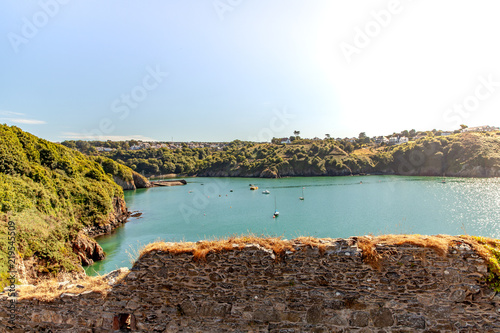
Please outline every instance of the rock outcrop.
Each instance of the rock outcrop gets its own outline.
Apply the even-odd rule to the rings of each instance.
[[[115,229],[127,221],[130,216],[130,213],[127,208],[123,198],[114,197],[113,200],[113,212],[110,214],[109,219],[107,224],[100,225],[96,225],[86,228],[83,230],[88,236],[93,237],[111,233]]]
[[[133,181],[128,181],[124,180],[117,176],[113,176],[113,180],[116,181],[114,182],[123,188],[123,190],[135,190],[136,188],[135,182],[132,180]]]
[[[92,264],[96,261],[102,260],[105,258],[105,254],[101,246],[93,239],[89,237],[82,232],[80,232],[77,237],[73,243],[73,252],[78,256],[80,260],[82,265],[87,266]]]
[[[133,179],[129,181],[123,179],[118,176],[114,175],[113,178],[114,181],[125,190],[134,190],[140,188],[148,188],[152,186],[148,180],[143,176],[138,173],[133,171],[132,173]]]
[[[146,188],[151,187],[151,185],[149,181],[145,177],[138,173],[134,171],[133,172],[133,181],[137,189],[138,188]]]

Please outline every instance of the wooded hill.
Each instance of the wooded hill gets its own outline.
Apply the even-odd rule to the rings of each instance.
[[[292,144],[260,144],[235,140],[221,150],[207,148],[190,148],[186,147],[173,150],[167,148],[132,150],[117,149],[110,152],[98,153],[130,167],[134,170],[147,176],[172,173],[188,175],[209,176],[266,177],[346,175],[365,173],[382,174],[439,176],[487,177],[500,176],[500,132],[467,133],[444,136],[430,136],[406,143],[392,146],[354,145],[348,142],[329,139],[316,141],[297,140]]]
[[[11,237],[15,235],[16,250],[15,252],[17,265],[30,261],[25,273],[31,278],[61,272],[70,272],[79,269],[86,255],[94,255],[87,247],[79,254],[76,241],[95,247],[94,241],[88,235],[99,233],[99,230],[108,230],[123,221],[127,217],[122,188],[113,181],[113,174],[129,181],[133,180],[133,171],[106,158],[91,158],[69,148],[39,138],[17,128],[0,125],[0,287],[6,282],[8,258],[8,221],[14,228]]]

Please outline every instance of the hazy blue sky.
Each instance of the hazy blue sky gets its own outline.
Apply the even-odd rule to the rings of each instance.
[[[53,141],[82,138],[118,139],[133,138],[186,141],[266,140],[290,135],[298,129],[304,137],[324,136],[327,132],[335,137],[357,136],[362,130],[371,136],[409,129],[456,129],[461,122],[470,125],[500,125],[500,45],[498,36],[500,4],[497,0],[459,1],[403,0],[399,1],[265,0],[154,0],[146,1],[48,0],[34,1],[2,0],[0,6],[0,122],[18,126],[34,134]]]

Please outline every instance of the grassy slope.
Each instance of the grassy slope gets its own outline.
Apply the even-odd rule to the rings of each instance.
[[[33,256],[44,263],[38,268],[46,272],[54,273],[74,270],[78,261],[71,248],[71,243],[78,231],[87,226],[108,223],[113,210],[113,197],[123,198],[123,191],[104,171],[100,165],[82,154],[63,146],[40,139],[15,127],[0,125],[0,276],[5,281],[7,266],[7,221],[14,221],[16,225],[18,255],[22,258]]]
[[[457,134],[445,137],[438,137],[426,138],[413,142],[388,148],[385,153],[387,157],[386,161],[376,166],[380,169],[389,169],[399,174],[439,175],[476,176],[496,176],[487,169],[500,169],[500,132],[494,133],[473,133]],[[480,170],[473,171],[479,167]]]

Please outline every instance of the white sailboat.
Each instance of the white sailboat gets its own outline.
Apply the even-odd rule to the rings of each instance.
[[[304,186],[302,189],[302,196],[298,198],[301,200],[304,200]]]
[[[273,215],[273,218],[275,218],[279,216],[279,211],[277,211],[276,196],[275,199],[275,211]]]

